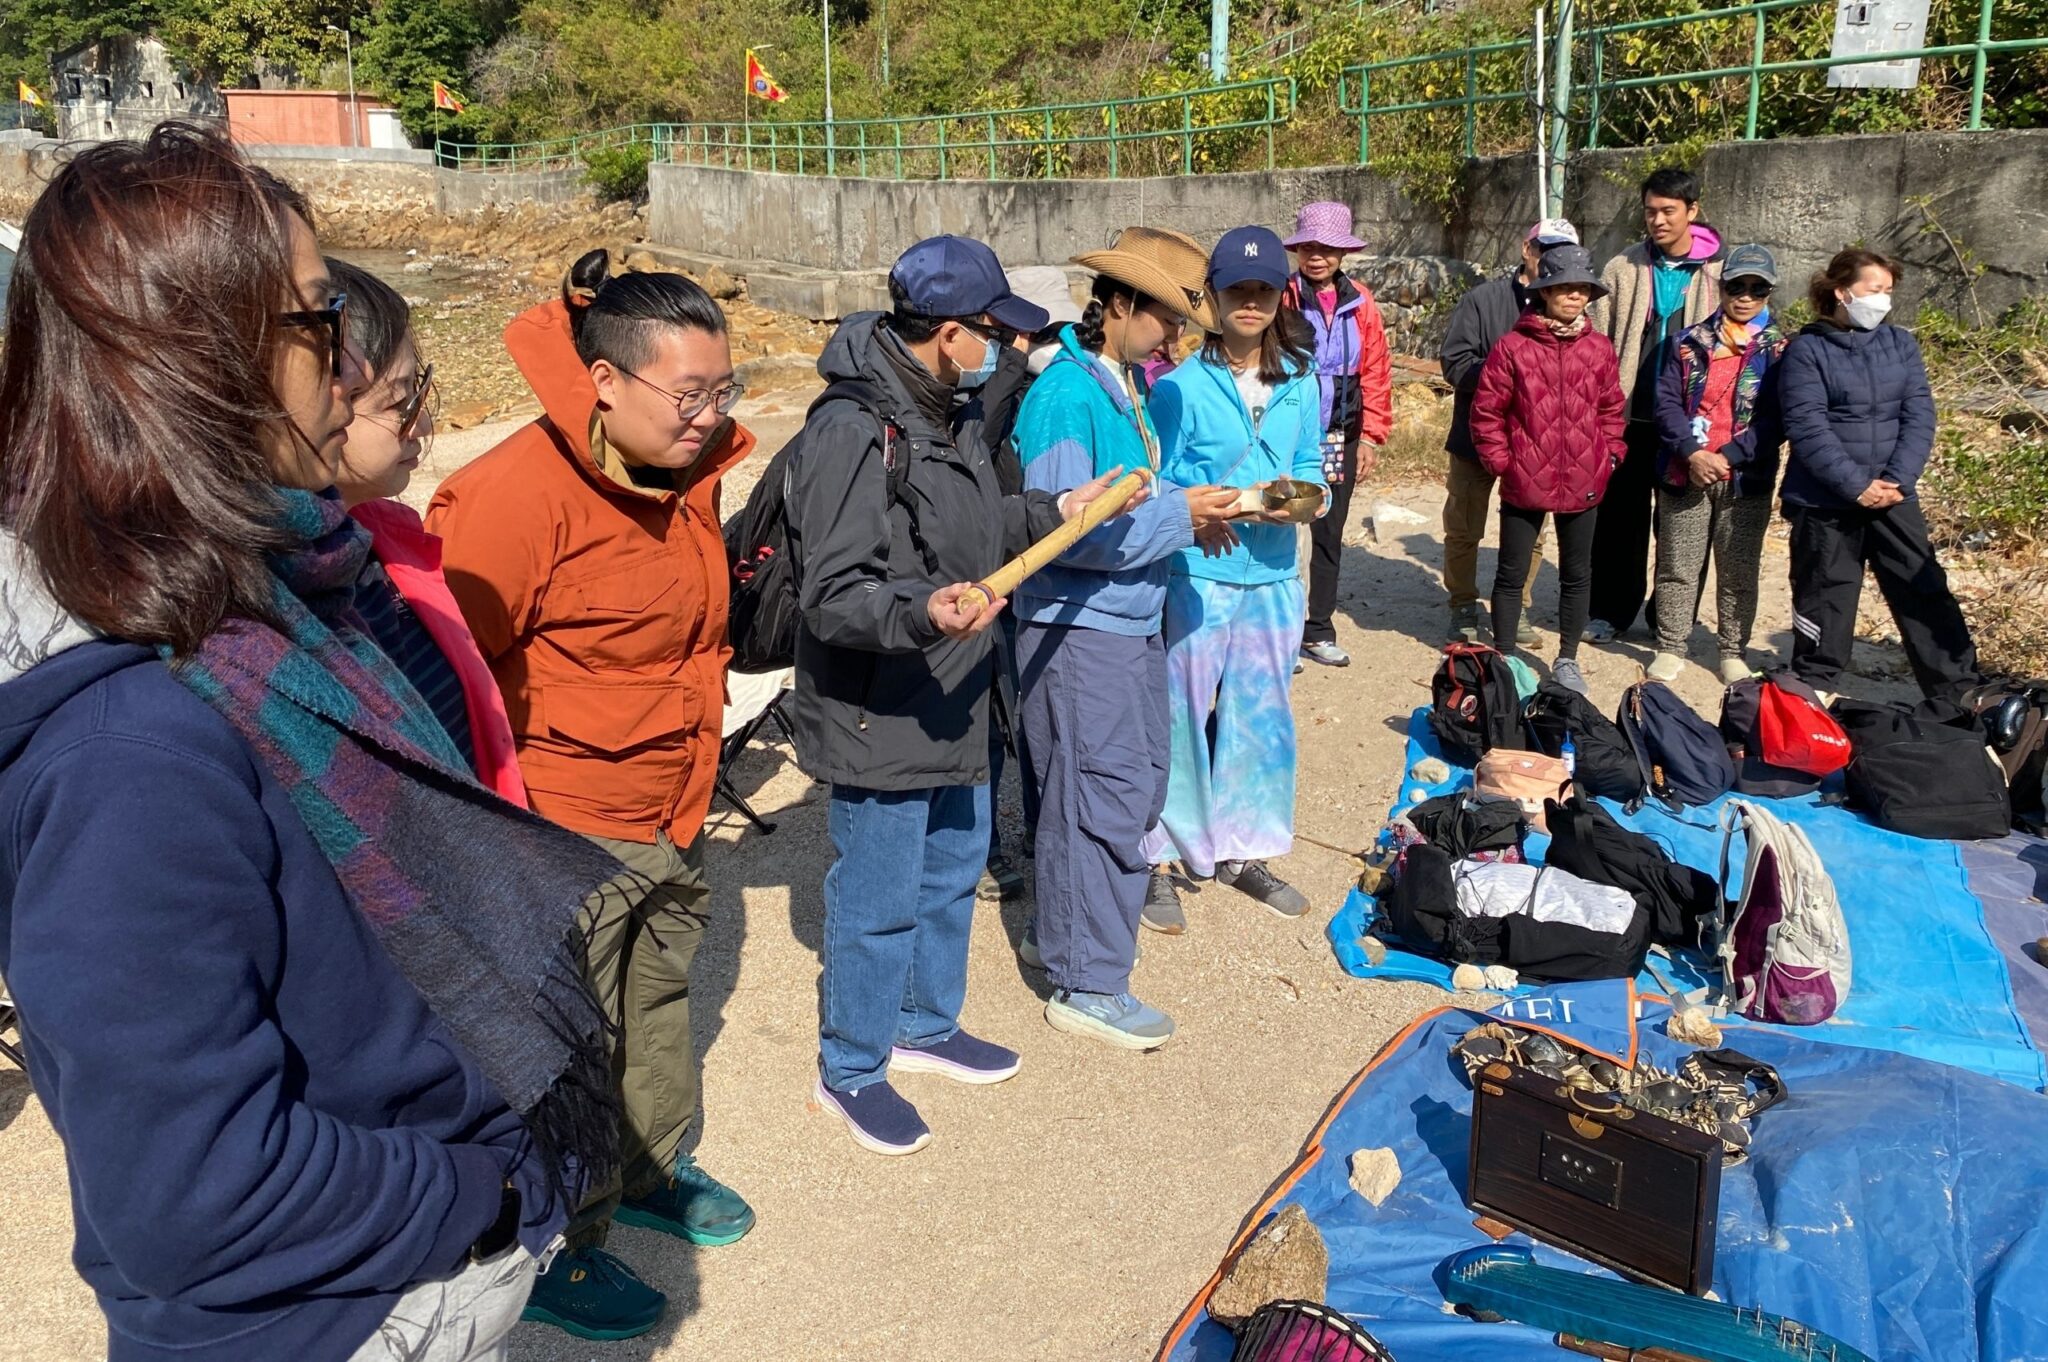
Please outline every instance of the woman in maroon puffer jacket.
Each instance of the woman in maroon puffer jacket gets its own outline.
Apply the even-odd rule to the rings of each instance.
[[[1625,400],[1619,384],[1617,356],[1606,337],[1590,328],[1583,313],[1594,298],[1604,293],[1584,248],[1557,245],[1543,255],[1533,289],[1539,300],[1494,347],[1482,370],[1472,409],[1471,432],[1482,465],[1500,480],[1500,547],[1491,599],[1495,643],[1516,638],[1524,579],[1546,514],[1555,515],[1559,553],[1559,651],[1553,679],[1585,694],[1586,687],[1575,657],[1589,606],[1592,550],[1598,504],[1624,452]]]

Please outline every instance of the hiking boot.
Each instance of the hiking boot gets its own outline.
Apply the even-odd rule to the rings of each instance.
[[[1597,644],[1604,644],[1614,641],[1617,632],[1612,623],[1599,619],[1590,619],[1584,628],[1581,637],[1585,641]]]
[[[1264,905],[1270,911],[1283,918],[1292,919],[1302,916],[1310,907],[1307,898],[1296,889],[1273,874],[1262,860],[1219,864],[1216,877],[1219,883],[1236,888]]]
[[[601,1249],[592,1247],[562,1252],[535,1279],[521,1319],[552,1325],[574,1336],[590,1340],[615,1342],[649,1333],[659,1321],[668,1302],[664,1294],[642,1282],[621,1260]]]
[[[1674,682],[1682,672],[1684,659],[1677,654],[1659,651],[1645,670],[1651,679],[1666,683]]]
[[[967,1084],[986,1085],[1003,1082],[1018,1073],[1021,1060],[1016,1052],[976,1038],[962,1030],[947,1039],[931,1046],[914,1048],[899,1046],[892,1047],[890,1072],[931,1073]]]
[[[1302,656],[1326,666],[1335,667],[1348,667],[1351,662],[1351,657],[1346,651],[1333,641],[1316,641],[1302,644],[1300,651]]]
[[[1738,655],[1725,655],[1720,659],[1719,672],[1725,685],[1733,685],[1750,678],[1753,673],[1745,658]]]
[[[1141,913],[1141,925],[1154,931],[1169,935],[1179,935],[1186,931],[1186,920],[1181,900],[1169,874],[1162,869],[1156,868],[1151,871],[1146,897]]]
[[[1480,608],[1475,602],[1451,607],[1449,624],[1446,642],[1475,644],[1479,642],[1481,629]]]
[[[824,1109],[842,1118],[854,1143],[874,1153],[897,1157],[914,1153],[929,1144],[933,1135],[914,1107],[885,1080],[874,1081],[859,1089],[841,1092],[828,1089],[820,1077],[813,1098]]]
[[[1129,993],[1112,995],[1060,990],[1045,1006],[1045,1017],[1055,1029],[1095,1039],[1119,1048],[1148,1052],[1164,1045],[1174,1035],[1175,1025],[1166,1014],[1139,1001]]]
[[[1558,684],[1590,698],[1590,692],[1578,663],[1572,659],[1558,659],[1553,665],[1551,671],[1551,679]]]
[[[744,1236],[755,1225],[755,1212],[738,1194],[701,1169],[692,1156],[682,1153],[667,1181],[649,1194],[623,1199],[613,1219],[619,1222],[670,1234],[701,1247],[729,1245]]]
[[[999,852],[990,857],[977,885],[976,898],[985,902],[1009,902],[1022,898],[1028,889],[1025,874],[1005,855]]]

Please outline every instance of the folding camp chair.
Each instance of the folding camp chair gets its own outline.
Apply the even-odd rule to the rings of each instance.
[[[5,987],[4,981],[0,981],[0,1033],[13,1028],[19,1036],[19,1023],[15,1009]],[[0,1038],[0,1051],[19,1068],[26,1069],[25,1059],[19,1045]]]
[[[722,798],[751,824],[765,833],[773,831],[776,823],[762,819],[732,783],[733,765],[765,723],[772,721],[793,747],[794,734],[781,708],[795,676],[793,667],[770,672],[752,673],[728,672],[728,702],[725,709],[717,774],[714,785],[714,798]]]

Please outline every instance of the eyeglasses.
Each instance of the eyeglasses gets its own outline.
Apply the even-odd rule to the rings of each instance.
[[[1013,347],[1020,333],[1013,329],[997,325],[985,325],[975,321],[959,320],[959,326],[982,339],[993,341],[1001,348]]]
[[[1739,298],[1766,299],[1772,294],[1774,286],[1760,279],[1740,278],[1735,280],[1724,281],[1723,292],[1729,296]]]
[[[319,310],[288,311],[278,315],[277,320],[281,326],[296,328],[325,328],[328,332],[331,374],[338,379],[343,373],[345,342],[345,313],[348,295],[344,292],[335,292],[326,307]]]
[[[715,389],[691,389],[679,394],[671,392],[629,370],[619,370],[675,403],[678,421],[688,423],[711,405],[720,416],[729,414],[745,394],[745,385],[736,382],[727,384]]]

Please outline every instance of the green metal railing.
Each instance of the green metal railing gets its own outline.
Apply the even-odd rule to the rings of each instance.
[[[1275,134],[1295,112],[1296,87],[1292,77],[1274,77],[1128,99],[932,115],[811,122],[780,121],[636,125],[529,144],[437,144],[438,164],[461,170],[502,172],[552,170],[582,165],[590,153],[645,144],[654,162],[782,172],[898,179],[1123,177],[1241,168],[1245,154],[1263,140],[1265,167],[1275,166]]]
[[[1733,7],[1609,25],[1586,30],[1580,39],[1590,48],[1591,72],[1570,87],[1575,107],[1583,107],[1584,146],[1599,147],[1605,105],[1625,92],[1721,81],[1747,81],[1742,140],[1757,139],[1765,83],[1771,77],[1847,66],[1910,60],[1969,58],[1972,64],[1968,130],[1982,130],[1987,67],[1993,55],[2048,49],[2048,34],[1993,40],[1994,0],[1980,0],[1975,41],[1839,57],[1827,56],[1766,61],[1768,15],[1791,9],[1833,8],[1829,0],[1759,0]],[[1399,114],[1455,109],[1462,111],[1464,155],[1476,155],[1480,111],[1491,104],[1514,103],[1533,110],[1538,94],[1526,87],[1533,59],[1533,36],[1529,41],[1493,44],[1346,67],[1339,77],[1339,110],[1359,120],[1359,162],[1371,159],[1370,121]],[[1748,60],[1700,69],[1609,76],[1609,50],[1631,34],[1743,20],[1750,24]],[[1371,101],[1375,81],[1413,86],[1416,76],[1398,82],[1393,73],[1440,66],[1448,80],[1462,79],[1458,92],[1437,96],[1434,83],[1424,84],[1423,98],[1403,97],[1377,105]],[[1491,58],[1494,78],[1514,74],[1506,80],[1482,81],[1480,74]],[[1506,53],[1528,54],[1514,63],[1498,60]]]

